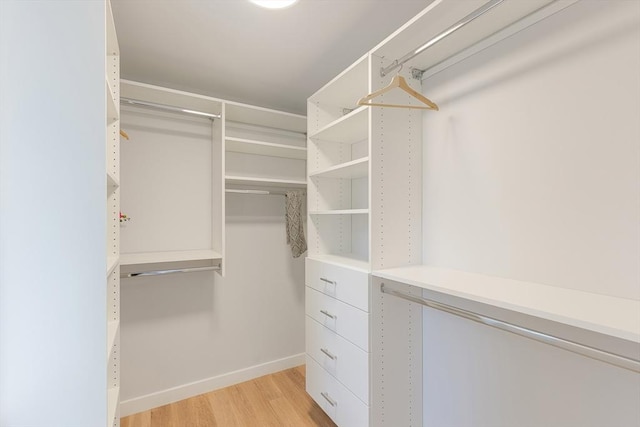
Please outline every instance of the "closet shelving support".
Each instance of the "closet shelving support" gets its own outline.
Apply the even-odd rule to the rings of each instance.
[[[106,161],[106,223],[105,231],[107,235],[106,260],[106,290],[107,311],[106,326],[107,334],[105,366],[105,373],[107,380],[107,427],[116,427],[120,426],[119,413],[120,375],[120,279],[119,275],[120,265],[119,251],[120,247],[120,229],[119,225],[120,207],[120,111],[119,107],[120,87],[120,54],[110,1],[105,0],[105,36],[106,40],[105,83],[106,109],[106,139],[105,143]]]
[[[226,150],[232,152],[262,155],[264,156],[279,157],[294,159],[306,159],[306,148],[294,146],[240,138],[226,136]]]

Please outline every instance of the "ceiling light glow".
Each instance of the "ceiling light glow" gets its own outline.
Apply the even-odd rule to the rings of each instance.
[[[292,5],[299,0],[249,0],[253,3],[259,6],[270,9],[280,9],[288,7]]]

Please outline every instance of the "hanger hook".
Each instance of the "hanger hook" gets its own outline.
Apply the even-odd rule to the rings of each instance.
[[[397,70],[396,75],[399,75],[404,65],[404,63],[400,63],[398,71]]]

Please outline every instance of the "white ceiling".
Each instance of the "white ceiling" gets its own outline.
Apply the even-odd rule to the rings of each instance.
[[[123,78],[301,114],[306,114],[306,98],[428,5],[433,0],[302,0],[293,7],[277,11],[259,8],[246,0],[111,0],[121,53],[121,74]]]

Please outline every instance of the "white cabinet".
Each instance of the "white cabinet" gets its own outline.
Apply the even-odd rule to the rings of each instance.
[[[106,326],[107,330],[106,356],[107,394],[107,427],[119,426],[120,354],[120,260],[119,256],[120,238],[120,191],[119,184],[120,166],[120,114],[119,101],[120,95],[119,50],[111,8],[109,0],[105,1],[106,58],[105,81],[106,101],[106,125],[107,129],[105,145],[106,153],[106,193],[107,201],[106,224],[106,266],[107,286],[106,290],[107,310]]]

